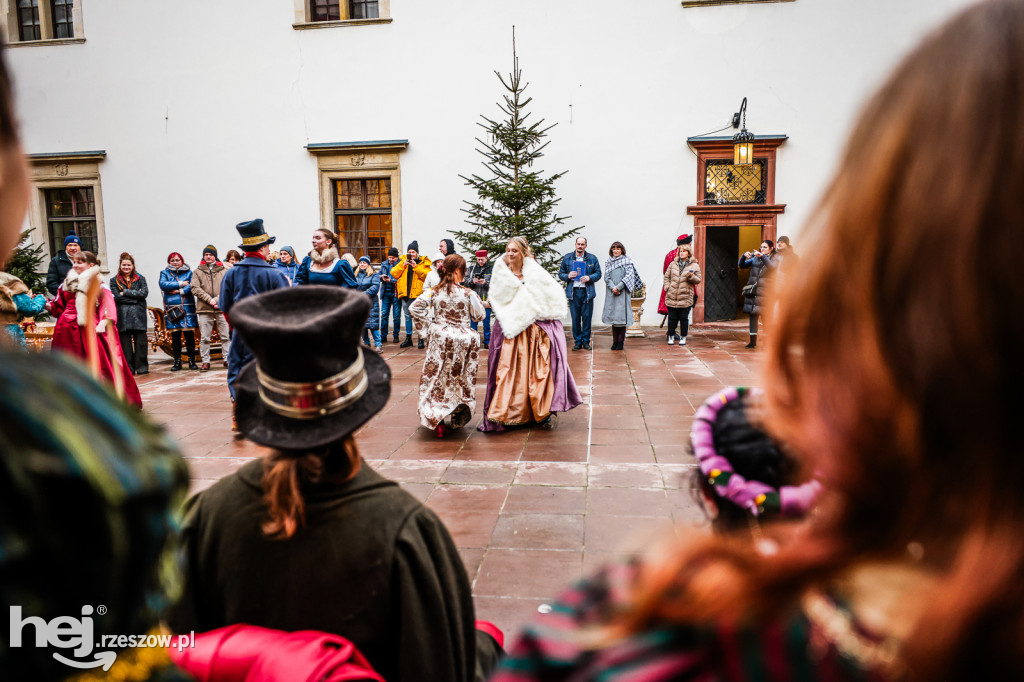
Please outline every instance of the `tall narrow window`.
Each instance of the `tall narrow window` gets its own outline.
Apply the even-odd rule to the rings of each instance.
[[[53,37],[58,39],[63,38],[74,38],[74,29],[72,12],[74,0],[51,0],[51,12],[53,23]]]
[[[26,41],[39,40],[42,38],[39,15],[38,0],[18,0],[18,12],[19,34],[21,41]]]
[[[76,234],[82,242],[82,249],[99,254],[99,248],[96,225],[96,209],[92,187],[49,188],[45,193],[46,199],[47,225],[51,256],[55,256],[58,251],[63,249],[63,240],[70,234]]]
[[[368,255],[374,263],[385,259],[392,242],[392,223],[391,180],[387,178],[375,179],[334,180],[335,196],[334,207],[336,231],[339,237],[342,252],[350,252],[357,256]]]
[[[316,22],[325,21],[334,21],[340,19],[340,9],[339,0],[313,0],[312,5],[312,21]]]
[[[350,0],[350,18],[356,19],[379,18],[378,0]]]

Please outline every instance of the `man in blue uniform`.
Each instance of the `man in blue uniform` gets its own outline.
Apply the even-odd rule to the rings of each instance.
[[[235,225],[243,241],[240,247],[244,252],[244,258],[227,272],[221,286],[219,306],[230,322],[230,307],[244,298],[279,288],[286,288],[290,286],[289,280],[277,267],[266,260],[270,253],[270,245],[277,239],[266,234],[262,219],[256,219]],[[227,382],[233,403],[235,399],[234,383],[240,371],[253,357],[248,347],[232,332],[232,341],[229,352]],[[233,430],[238,430],[232,412]]]

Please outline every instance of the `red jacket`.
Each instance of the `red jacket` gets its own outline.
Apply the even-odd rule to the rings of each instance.
[[[195,641],[180,647],[174,645],[168,648],[168,653],[175,664],[196,678],[197,682],[348,682],[361,681],[384,682],[350,641],[340,636],[316,631],[287,632],[254,626],[238,624],[195,635]]]

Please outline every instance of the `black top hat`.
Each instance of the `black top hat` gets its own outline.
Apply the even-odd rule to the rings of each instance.
[[[262,219],[256,219],[240,223],[236,225],[236,229],[242,238],[242,243],[238,247],[246,251],[255,251],[265,244],[271,244],[276,241],[276,237],[268,236],[265,231]]]
[[[242,369],[236,381],[236,416],[240,431],[249,439],[259,444],[286,450],[308,450],[336,442],[357,429],[383,408],[389,398],[391,373],[385,361],[375,353],[364,353],[360,346],[360,334],[370,312],[370,301],[362,292],[333,286],[309,285],[303,287],[285,288],[246,298],[231,309],[231,323],[256,358]]]

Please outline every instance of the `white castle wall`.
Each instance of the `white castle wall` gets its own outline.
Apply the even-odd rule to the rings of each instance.
[[[106,150],[101,168],[107,252],[131,251],[151,285],[151,304],[157,304],[156,277],[169,251],[182,251],[194,267],[206,242],[225,250],[237,244],[234,223],[261,216],[280,244],[292,244],[301,255],[320,220],[316,159],[303,148],[307,143],[407,139],[410,147],[401,156],[403,227],[400,248],[413,238],[430,254],[451,227],[463,228],[462,201],[471,197],[459,176],[480,171],[475,139],[480,114],[496,115],[500,86],[492,71],[511,68],[511,26],[516,25],[518,51],[536,116],[556,124],[542,168],[570,171],[558,186],[563,214],[571,214],[603,261],[610,241],[623,240],[650,286],[660,286],[661,258],[679,232],[693,231],[684,207],[695,203],[696,159],[684,140],[725,126],[745,95],[748,99],[748,129],[758,134],[787,134],[790,140],[779,151],[776,199],[788,205],[778,227],[799,246],[799,232],[835,165],[849,127],[867,95],[922,35],[969,0],[817,0],[683,9],[677,0],[519,0],[392,1],[390,24],[306,30],[293,30],[294,9],[290,0],[182,0],[169,4],[132,0],[106,0],[84,4],[85,44],[15,47],[9,51],[27,153]],[[659,321],[651,304],[644,321]]]

